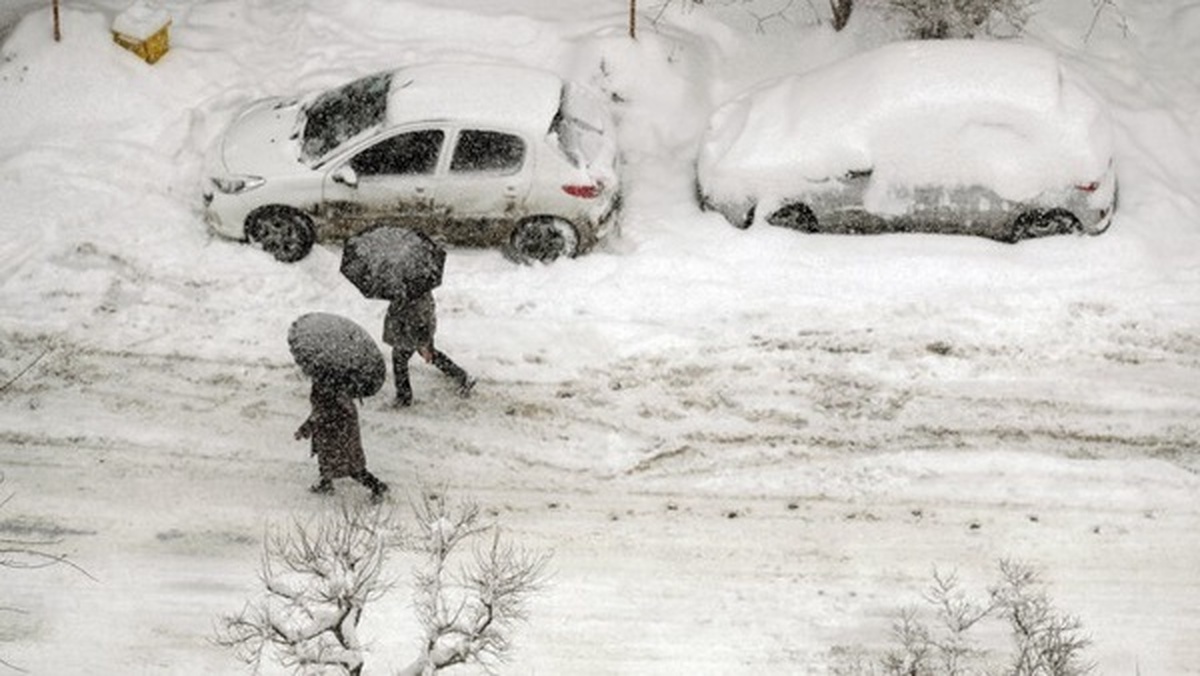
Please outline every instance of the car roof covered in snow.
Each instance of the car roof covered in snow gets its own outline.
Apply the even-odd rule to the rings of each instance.
[[[410,66],[395,70],[392,79],[386,115],[389,126],[435,120],[459,120],[523,130],[534,133],[546,133],[559,106],[564,81],[553,73],[525,67],[494,64],[439,63]]]
[[[1080,82],[1063,70],[1055,54],[1039,48],[1010,42],[952,40],[895,42],[810,72],[770,82],[726,104],[714,114],[701,154],[700,171],[718,193],[786,192],[799,181],[818,182],[854,171],[873,171],[875,179],[904,184],[983,184],[1015,200],[1061,184],[1063,179],[1089,182],[1105,171],[1111,158],[1111,135],[1105,110]]]

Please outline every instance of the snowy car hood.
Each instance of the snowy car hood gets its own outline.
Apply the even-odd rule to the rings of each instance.
[[[241,113],[228,128],[221,142],[221,157],[225,169],[232,174],[246,174],[268,176],[283,173],[289,173],[305,169],[298,159],[298,141],[292,138],[296,131],[300,105],[299,100],[276,97],[257,101]]]

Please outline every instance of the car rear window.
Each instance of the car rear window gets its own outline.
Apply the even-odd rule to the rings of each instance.
[[[324,157],[343,143],[366,130],[383,122],[386,109],[388,92],[391,80],[391,73],[381,73],[360,79],[318,95],[304,110],[306,119],[302,136],[301,159],[311,163]]]
[[[552,123],[550,131],[557,139],[560,150],[577,168],[586,167],[605,153],[608,141],[605,137],[604,123],[599,102],[577,88],[567,85],[562,91],[560,107]]]

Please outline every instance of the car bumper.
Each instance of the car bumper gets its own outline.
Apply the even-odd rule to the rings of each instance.
[[[204,206],[204,221],[212,231],[224,237],[239,240],[246,240],[244,228],[245,215],[248,210],[236,196],[223,194],[211,187],[206,187],[202,192],[202,198]]]

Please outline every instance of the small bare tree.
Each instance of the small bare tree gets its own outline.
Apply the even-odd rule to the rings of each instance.
[[[1083,659],[1082,654],[1092,642],[1082,632],[1082,624],[1076,617],[1062,614],[1054,609],[1036,572],[1024,565],[1003,560],[1000,565],[1002,576],[1001,582],[989,592],[993,603],[1008,623],[1015,644],[1012,659],[1007,673],[1017,676],[1080,676],[1091,672],[1095,666]]]
[[[934,581],[924,597],[936,614],[936,626],[931,627],[919,619],[916,609],[905,609],[893,627],[893,633],[901,648],[889,652],[883,659],[884,672],[892,676],[932,676],[937,673],[952,676],[976,672],[970,669],[985,656],[983,652],[975,648],[969,634],[971,629],[994,610],[994,606],[981,604],[969,598],[961,588],[955,575],[944,575],[935,570],[933,575]]]
[[[53,538],[33,539],[0,537],[0,567],[12,570],[24,570],[39,569],[57,565],[65,565],[94,580],[88,572],[68,559],[67,555],[47,553],[44,549],[59,544],[60,540]],[[16,665],[0,658],[0,666],[17,671],[26,671]],[[19,607],[0,606],[0,612],[13,613],[23,613]],[[13,497],[12,493],[0,499],[0,510],[5,509]],[[0,472],[0,485],[5,484],[5,476]]]
[[[1093,665],[1084,661],[1083,653],[1091,641],[1082,634],[1082,626],[1077,618],[1059,613],[1052,606],[1037,574],[1026,565],[1005,560],[1000,562],[1001,582],[990,588],[984,601],[972,600],[962,589],[954,575],[943,575],[935,570],[933,583],[924,596],[936,619],[932,625],[920,619],[917,609],[905,610],[892,628],[899,647],[888,652],[880,662],[883,673],[889,676],[964,676],[968,674],[997,673],[1007,676],[1084,676],[1092,671]],[[1015,646],[1005,666],[989,663],[989,654],[978,647],[970,633],[976,626],[989,618],[1006,621]]]
[[[298,674],[362,675],[364,656],[357,628],[366,606],[384,595],[393,586],[382,574],[390,553],[399,546],[419,552],[425,560],[415,573],[415,608],[424,631],[419,659],[400,673],[406,676],[431,676],[443,668],[471,662],[490,667],[506,658],[516,624],[526,618],[527,602],[545,583],[549,554],[532,553],[507,543],[496,526],[484,524],[479,506],[467,500],[452,506],[441,492],[422,491],[421,500],[413,505],[417,530],[409,535],[384,506],[347,502],[306,522],[294,521],[290,528],[268,530],[260,573],[264,592],[237,614],[223,617],[215,641],[234,650],[237,657],[256,670],[269,655]]]
[[[332,672],[357,676],[362,673],[363,649],[356,631],[365,606],[385,593],[389,585],[381,574],[389,550],[400,543],[400,532],[389,510],[382,506],[344,501],[331,511],[320,514],[309,522],[294,521],[290,529],[273,529],[266,538],[260,576],[265,590],[261,598],[248,604],[241,613],[223,618],[216,642],[235,650],[238,658],[257,669],[268,652],[272,650],[281,664],[303,674]]]
[[[516,624],[526,619],[528,599],[543,587],[547,578],[548,553],[535,553],[505,542],[498,526],[482,524],[479,506],[470,500],[452,506],[441,493],[423,492],[421,501],[414,506],[418,529],[418,541],[426,558],[425,564],[415,572],[417,614],[425,633],[421,655],[399,676],[430,676],[447,667],[473,662],[490,668],[503,661],[511,648],[511,636]],[[467,542],[474,542],[472,555],[467,562],[460,562],[457,573],[451,572],[451,565]]]
[[[1030,17],[1032,8],[1038,0],[881,0],[884,8],[900,16],[911,38],[922,39],[973,38],[981,34],[1020,33]]]

